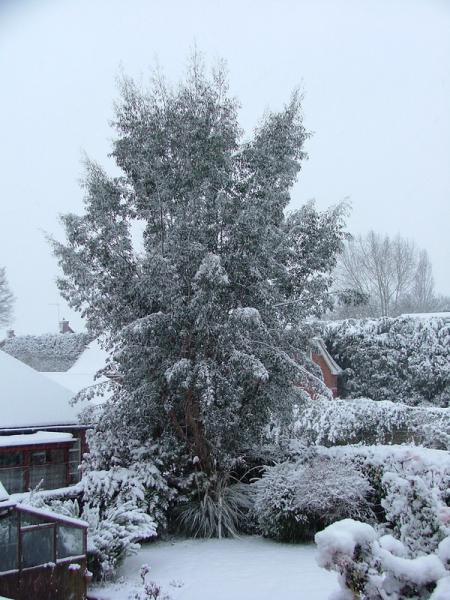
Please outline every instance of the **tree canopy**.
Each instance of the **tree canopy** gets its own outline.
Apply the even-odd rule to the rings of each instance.
[[[111,178],[96,162],[86,161],[84,215],[64,215],[66,242],[53,245],[64,274],[58,282],[64,298],[85,317],[90,331],[103,337],[112,354],[110,370],[114,370],[114,395],[106,405],[98,431],[117,430],[116,441],[105,460],[125,454],[130,439],[178,450],[195,469],[208,475],[232,470],[261,445],[265,430],[272,418],[290,414],[305,388],[319,387],[325,394],[319,373],[308,358],[309,327],[304,324],[307,317],[320,314],[330,303],[327,293],[344,235],[344,207],[340,205],[321,213],[310,203],[289,214],[290,190],[306,157],[304,145],[308,135],[302,123],[301,98],[296,92],[281,111],[268,113],[249,139],[244,138],[238,123],[238,103],[229,93],[224,68],[218,67],[209,75],[198,59],[192,59],[185,79],[176,87],[169,86],[160,75],[152,80],[149,89],[140,89],[131,79],[123,79],[114,122],[116,133],[112,154],[123,175]],[[139,223],[144,235],[136,243],[135,224]]]

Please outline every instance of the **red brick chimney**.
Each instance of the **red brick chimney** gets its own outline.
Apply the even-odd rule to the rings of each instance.
[[[63,334],[70,333],[74,333],[73,329],[70,327],[69,322],[69,321],[63,318],[60,322],[59,325],[60,333]]]

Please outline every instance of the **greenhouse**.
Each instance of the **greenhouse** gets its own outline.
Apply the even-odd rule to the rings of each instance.
[[[50,598],[57,600],[83,600],[86,596],[86,537],[87,523],[50,512],[19,504],[7,499],[0,502],[0,595],[19,600],[33,599],[38,600]]]

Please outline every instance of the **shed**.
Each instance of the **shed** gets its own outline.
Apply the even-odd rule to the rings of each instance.
[[[18,504],[8,498],[2,485],[0,495],[3,499],[0,503],[0,594],[16,600],[84,600],[86,596],[87,577],[86,562],[86,539],[88,523],[23,504]]]

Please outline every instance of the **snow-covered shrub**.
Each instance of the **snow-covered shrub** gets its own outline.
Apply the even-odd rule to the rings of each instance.
[[[262,478],[254,484],[256,495],[254,509],[262,535],[285,541],[311,540],[316,532],[332,522],[347,517],[373,519],[370,501],[371,487],[368,481],[347,462],[337,459],[324,456],[317,456],[309,461],[285,462],[267,468]]]
[[[331,400],[318,398],[312,401],[305,401],[297,412],[294,424],[291,429],[291,435],[308,443],[329,446],[331,445],[361,443],[365,444],[406,443],[416,442],[431,448],[450,449],[450,409],[434,407],[412,406],[401,403],[386,401],[376,401],[364,398],[350,399],[337,399]]]
[[[449,484],[450,480],[450,457],[447,451],[427,449],[419,447],[395,446],[341,446],[321,450],[325,455],[337,457],[351,462],[356,470],[366,475],[369,479],[377,497],[375,501],[381,509],[380,519],[386,532],[395,535],[407,549],[411,555],[435,552],[440,542],[449,534],[450,512],[449,504],[450,496]]]
[[[449,597],[442,594],[448,586],[450,573],[447,569],[447,550],[450,543],[450,537],[446,538],[437,549],[436,553],[415,556],[408,553],[408,549],[398,540],[367,524],[347,519],[332,524],[314,537],[319,551],[318,563],[324,568],[337,571],[340,576],[339,580],[343,591],[342,598],[366,600],[404,600],[408,598],[416,600],[438,600]]]
[[[94,470],[86,472],[78,487],[81,501],[69,499],[49,497],[38,489],[29,494],[25,502],[41,509],[48,509],[69,517],[80,518],[88,523],[88,564],[96,579],[111,578],[120,562],[124,557],[137,551],[140,547],[139,542],[155,537],[165,525],[168,492],[166,483],[153,463],[145,462],[137,462],[127,468],[116,466],[106,470]]]
[[[377,400],[387,400],[412,404],[431,403],[441,406],[448,406],[450,402],[450,318],[437,316],[425,317],[403,316],[395,318],[351,320],[327,324],[323,333],[327,346],[333,357],[345,371],[343,386],[344,394],[349,397],[368,397]]]
[[[127,467],[113,466],[108,470],[88,471],[82,480],[84,502],[82,517],[89,523],[88,538],[88,550],[90,557],[90,568],[97,577],[106,577],[114,573],[119,562],[127,555],[136,551],[140,547],[139,542],[156,536],[159,529],[164,528],[166,524],[165,518],[169,493],[166,483],[155,465],[148,462],[137,462]]]
[[[3,344],[2,350],[21,361],[39,371],[45,371],[49,372],[58,371],[67,371],[74,363],[92,339],[89,334],[83,333],[68,334],[54,334],[32,335],[19,336],[6,339]]]

